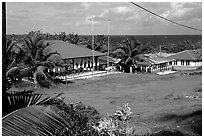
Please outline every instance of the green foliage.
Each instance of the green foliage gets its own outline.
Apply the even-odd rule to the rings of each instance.
[[[137,63],[138,59],[139,59],[138,56],[143,53],[143,52],[147,50],[147,48],[145,47],[141,47],[141,42],[140,42],[136,40],[135,41],[133,37],[130,37],[126,39],[121,43],[120,43],[118,48],[112,52],[117,58],[121,58],[122,59],[119,64],[122,66],[125,71],[126,72],[130,72],[130,67]]]
[[[98,135],[103,136],[129,136],[133,135],[134,131],[132,129],[129,125],[129,120],[131,117],[132,112],[129,110],[131,110],[127,102],[127,104],[121,107],[117,107],[119,108],[112,114],[114,115],[110,115],[106,118],[101,118],[97,125],[94,125],[93,127],[98,133]]]
[[[7,115],[9,113],[21,108],[32,105],[35,105],[39,100],[42,96],[42,94],[38,94],[31,90],[26,90],[28,91],[7,91],[6,93],[7,101],[7,105],[3,105],[7,107],[7,109],[3,112],[2,113],[3,116]]]
[[[184,41],[179,42],[177,43],[169,43],[161,46],[161,50],[167,53],[177,53],[185,50],[200,49],[202,48],[202,41],[200,41],[194,42],[190,40],[186,40]]]
[[[100,119],[100,115],[98,111],[94,108],[90,106],[86,106],[80,102],[75,104],[66,104],[63,102],[56,104],[55,102],[54,104],[55,106],[64,112],[66,112],[72,119],[73,120],[69,123],[72,123],[72,126],[70,127],[66,127],[66,132],[65,130],[64,135],[71,135],[71,136],[75,135],[80,136],[93,135],[97,135],[97,132],[93,129],[91,125],[98,121]]]
[[[17,111],[10,114],[6,117],[4,117],[2,122],[3,130],[2,128],[3,135],[16,135],[20,136],[27,135],[33,135],[40,136],[38,135],[51,136],[90,136],[97,135],[97,133],[94,128],[90,125],[89,120],[94,115],[98,116],[98,114],[94,108],[85,106],[81,103],[73,104],[66,104],[64,103],[62,98],[58,97],[54,97],[56,98],[52,98],[46,99],[36,105],[30,106]],[[90,113],[95,113],[93,114],[88,114]]]
[[[53,78],[45,71],[48,70],[46,69],[55,67],[55,64],[59,64],[59,62],[56,63],[48,58],[52,57],[50,56],[55,56],[60,54],[56,52],[51,52],[45,53],[44,51],[49,45],[48,43],[44,43],[43,38],[44,40],[44,34],[40,31],[31,31],[24,37],[22,42],[20,43],[12,40],[8,41],[7,47],[8,55],[11,54],[11,61],[13,62],[8,62],[9,64],[7,70],[7,78],[11,80],[11,82],[15,82],[16,78],[21,79],[24,77],[34,77],[35,81],[41,86],[45,86],[48,87],[52,84],[49,81],[54,82]]]

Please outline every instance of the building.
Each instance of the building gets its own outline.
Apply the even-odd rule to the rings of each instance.
[[[50,44],[49,48],[47,49],[48,51],[50,50],[54,52],[56,51],[61,54],[60,55],[64,62],[67,66],[66,70],[70,72],[68,73],[73,73],[85,71],[92,71],[94,66],[94,70],[99,70],[99,65],[100,67],[99,61],[99,57],[104,56],[106,54],[95,51],[94,52],[94,64],[93,61],[93,51],[90,49],[67,42],[62,41],[58,40],[47,40],[46,42]],[[60,68],[56,69],[54,69],[54,72],[60,72]]]
[[[202,66],[202,49],[198,49],[200,50],[187,50],[173,54],[174,55],[169,56],[169,58],[173,58],[174,60],[173,64],[173,68],[176,70],[192,70],[197,68],[201,66]]]
[[[137,68],[139,68],[138,70],[146,72],[157,72],[161,71],[170,70],[172,69],[172,66],[174,59],[167,57],[161,56],[158,54],[146,54],[144,55],[143,56],[143,60],[142,62],[138,62],[137,64]]]

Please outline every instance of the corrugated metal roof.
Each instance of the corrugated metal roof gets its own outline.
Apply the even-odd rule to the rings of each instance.
[[[56,51],[59,52],[63,60],[64,59],[74,58],[85,57],[92,57],[93,53],[92,50],[84,47],[73,44],[66,42],[58,40],[48,40],[44,42],[47,42],[51,45],[48,47],[52,49],[52,51]],[[106,55],[103,53],[99,53],[101,52],[94,51],[94,56],[102,56]]]
[[[158,64],[168,62],[173,61],[173,59],[169,57],[155,56],[154,57],[150,57],[150,59],[154,64]]]
[[[178,60],[202,60],[202,50],[200,49],[198,50],[186,50],[181,52],[175,53],[174,55],[168,56],[171,58]]]
[[[156,54],[147,54],[149,55],[145,54],[144,53],[143,61],[137,61],[137,64],[140,65],[146,65],[159,64],[169,62],[175,60],[173,59],[168,57],[160,56]]]

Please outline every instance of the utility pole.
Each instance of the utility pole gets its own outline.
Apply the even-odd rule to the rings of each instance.
[[[93,21],[94,19],[93,15],[91,19],[92,23],[92,58],[93,62],[92,66],[93,64],[92,77],[94,76],[94,35],[93,33],[94,31]]]
[[[160,46],[160,57],[161,55],[161,44]]]
[[[110,35],[109,37],[110,33],[110,19],[107,20],[108,24],[108,47],[107,60],[107,74],[108,74],[109,60],[109,42],[110,44],[109,39]]]

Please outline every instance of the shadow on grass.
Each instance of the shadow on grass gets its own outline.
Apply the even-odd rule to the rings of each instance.
[[[191,113],[182,115],[178,115],[172,114],[166,115],[158,120],[164,122],[171,121],[175,122],[181,127],[175,131],[163,130],[158,133],[153,134],[156,135],[161,135],[165,136],[169,135],[170,136],[175,135],[173,136],[190,135],[202,135],[202,110],[198,110]],[[188,133],[185,132],[189,131],[188,132]]]
[[[179,131],[163,130],[158,132],[157,132],[150,135],[151,136],[186,136],[184,134]]]

